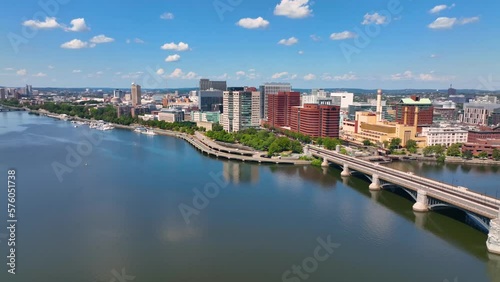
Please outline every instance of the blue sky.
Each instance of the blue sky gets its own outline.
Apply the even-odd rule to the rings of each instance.
[[[196,87],[199,77],[227,80],[230,86],[256,86],[265,82],[290,82],[296,88],[378,88],[393,89],[416,88],[446,88],[452,83],[457,88],[500,89],[498,61],[500,57],[500,18],[497,13],[500,3],[494,0],[474,1],[459,0],[449,1],[386,0],[382,1],[298,0],[114,0],[98,1],[66,0],[41,0],[40,3],[52,3],[46,7],[39,4],[39,0],[24,0],[21,6],[17,0],[3,0],[0,21],[0,85],[19,86],[28,83],[36,87],[129,87],[132,82],[142,84],[144,88]]]

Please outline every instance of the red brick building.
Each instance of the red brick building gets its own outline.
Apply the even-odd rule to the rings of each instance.
[[[278,94],[270,94],[266,96],[268,107],[268,124],[273,127],[290,127],[290,119],[292,107],[301,105],[301,97],[300,92],[278,92]]]
[[[478,139],[473,143],[465,143],[462,147],[462,152],[469,151],[471,151],[473,155],[477,155],[481,153],[482,152],[486,152],[490,158],[493,154],[493,150],[496,149],[500,150],[500,139]]]
[[[306,135],[313,137],[324,137],[339,138],[340,106],[328,105],[306,104],[302,107],[292,107],[290,124],[291,130]]]
[[[476,142],[481,139],[496,139],[500,140],[500,125],[499,127],[493,128],[486,127],[482,127],[476,130],[469,130],[468,135],[468,140],[466,140],[470,143],[472,143]]]
[[[421,132],[423,127],[429,126],[433,124],[434,112],[434,108],[430,99],[425,98],[421,98],[417,96],[410,96],[412,97],[400,100],[400,102],[396,104],[396,122],[400,124],[409,125],[414,125],[416,124],[418,128],[418,132]]]

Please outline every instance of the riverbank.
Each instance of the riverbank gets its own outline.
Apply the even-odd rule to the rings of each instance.
[[[469,160],[458,157],[446,157],[443,163],[452,164],[461,164],[468,165],[485,166],[483,165],[492,166],[500,166],[500,161],[496,161],[487,159],[483,160],[479,159],[473,159]],[[390,155],[389,156],[392,160],[401,161],[405,161],[412,162],[410,161],[425,162],[433,162],[438,163],[438,161],[435,157],[413,156]]]
[[[153,132],[157,133],[155,134],[183,139],[189,143],[202,153],[219,158],[231,160],[236,160],[244,162],[251,162],[273,164],[300,165],[311,165],[310,161],[297,160],[293,159],[269,158],[262,157],[263,152],[255,151],[249,151],[226,147],[216,143],[199,132],[195,132],[194,136],[185,133],[154,128]],[[117,129],[130,130],[134,130],[137,126],[129,125],[131,126],[109,123]],[[30,111],[53,118],[64,120],[61,116],[43,111],[35,111]],[[70,117],[67,119],[72,120],[90,122],[95,121],[77,117]]]

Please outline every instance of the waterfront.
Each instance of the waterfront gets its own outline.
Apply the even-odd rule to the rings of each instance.
[[[83,133],[89,131],[86,127],[73,128],[70,123],[21,113],[0,113],[0,171],[17,168],[19,193],[19,270],[14,280],[0,267],[0,281],[111,281],[113,269],[135,276],[134,281],[281,281],[283,273],[312,255],[319,238],[329,237],[340,245],[326,261],[320,263],[306,281],[455,281],[492,281],[500,275],[497,257],[486,254],[486,235],[462,223],[437,213],[416,214],[411,210],[412,202],[390,192],[369,192],[367,181],[354,177],[342,179],[337,169],[249,164],[220,160],[202,155],[184,140],[161,136],[151,137],[124,130],[99,133],[102,139],[73,171],[65,174],[61,183],[52,167],[53,162],[66,163],[67,147],[74,148],[88,139]],[[459,167],[455,172],[433,167],[419,170],[429,177],[442,175],[444,181],[454,174],[471,188],[495,187],[498,177],[493,169],[484,171]],[[220,188],[220,193],[186,223],[178,208],[181,203],[192,205],[195,188],[202,190],[205,185],[214,182],[209,172],[220,173],[228,185]],[[0,223],[5,224],[6,212],[0,212]],[[1,201],[0,210],[6,211],[6,202]],[[1,253],[6,253],[5,241],[0,246]],[[6,174],[0,176],[1,182],[6,183]]]

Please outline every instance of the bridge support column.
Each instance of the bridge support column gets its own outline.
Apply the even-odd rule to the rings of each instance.
[[[500,255],[500,210],[497,218],[490,221],[490,228],[487,241],[486,243],[488,251],[491,253],[495,254]]]
[[[423,190],[418,190],[417,198],[417,202],[413,205],[413,210],[417,212],[426,212],[430,209],[428,209],[427,192]]]
[[[329,167],[329,163],[326,158],[323,158],[323,161],[321,165],[323,167]]]
[[[341,172],[341,176],[346,177],[350,176],[351,175],[350,173],[349,166],[346,164],[344,164],[342,174]]]
[[[380,177],[376,174],[373,174],[372,177],[372,182],[369,187],[370,190],[377,191],[381,189],[379,178]]]

